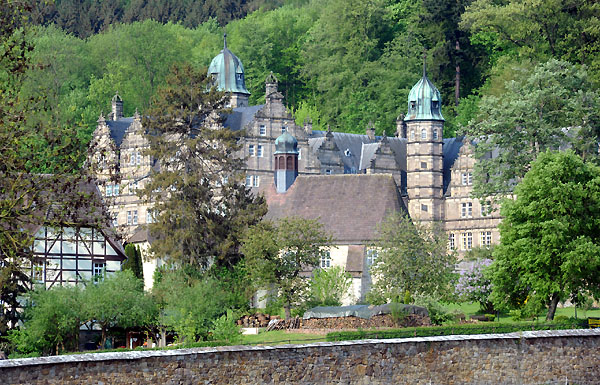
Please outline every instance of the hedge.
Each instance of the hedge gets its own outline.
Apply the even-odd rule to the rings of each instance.
[[[365,330],[349,331],[331,332],[326,335],[327,341],[337,341],[367,339],[379,339],[402,338],[453,335],[469,335],[478,334],[507,333],[520,331],[541,330],[551,330],[570,329],[587,328],[587,320],[572,320],[553,323],[533,323],[529,322],[513,323],[468,324],[464,324],[443,326],[417,327],[411,327],[398,329],[376,330]]]

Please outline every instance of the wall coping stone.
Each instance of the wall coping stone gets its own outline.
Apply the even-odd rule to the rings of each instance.
[[[525,331],[509,333],[466,335],[458,335],[423,337],[387,339],[375,339],[329,342],[322,342],[303,344],[290,344],[271,346],[230,346],[161,350],[94,353],[54,356],[0,360],[0,369],[40,365],[51,365],[65,363],[90,362],[117,360],[134,360],[155,357],[180,356],[199,354],[206,354],[226,352],[233,352],[279,350],[360,345],[395,344],[429,342],[468,341],[502,339],[526,339],[572,337],[600,337],[600,328],[594,329],[547,330],[543,331]]]

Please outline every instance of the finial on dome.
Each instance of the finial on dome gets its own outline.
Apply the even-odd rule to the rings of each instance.
[[[228,48],[227,47],[227,42],[226,37],[227,39],[227,33],[225,32],[223,36],[224,40],[224,49]]]

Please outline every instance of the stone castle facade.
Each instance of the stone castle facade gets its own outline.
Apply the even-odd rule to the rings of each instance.
[[[224,49],[212,61],[208,71],[220,89],[229,93],[232,112],[226,117],[225,126],[233,130],[244,130],[239,156],[246,159],[246,185],[257,193],[266,191],[273,183],[276,171],[275,140],[284,133],[290,133],[297,141],[297,165],[296,170],[298,176],[363,174],[367,175],[386,174],[392,177],[400,204],[414,220],[426,222],[441,221],[448,233],[450,248],[458,251],[459,255],[475,247],[486,247],[499,241],[499,213],[487,203],[471,197],[474,164],[473,145],[463,137],[443,138],[444,119],[442,115],[440,93],[425,73],[409,94],[407,114],[398,118],[395,137],[376,136],[372,124],[365,128],[365,135],[313,130],[310,118],[298,126],[284,103],[284,97],[278,90],[277,78],[271,73],[265,80],[265,104],[249,107],[242,63],[225,45]],[[110,199],[114,222],[125,238],[135,242],[147,240],[140,232],[144,225],[152,221],[151,207],[142,204],[135,191],[142,187],[152,171],[153,160],[142,154],[147,145],[139,114],[129,117],[123,117],[123,102],[117,94],[112,101],[112,111],[108,117],[100,116],[94,135],[96,161],[107,166],[118,165],[118,177],[99,171],[97,175],[104,195]],[[379,191],[361,191],[362,196],[352,197],[355,205],[369,205],[378,198]],[[371,240],[360,240],[363,256],[367,259],[367,246]],[[343,195],[343,191],[331,190],[323,193],[331,194],[332,198]],[[335,217],[336,212],[326,213]]]

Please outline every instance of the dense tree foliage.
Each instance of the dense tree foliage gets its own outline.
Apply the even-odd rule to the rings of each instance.
[[[552,321],[558,302],[570,299],[576,301],[579,295],[593,295],[598,299],[600,288],[600,168],[584,161],[571,151],[551,153],[545,152],[541,154],[515,190],[516,199],[504,201],[501,211],[504,219],[500,226],[501,242],[494,250],[494,262],[492,268],[492,299],[495,305],[501,307],[528,308],[534,313],[544,306],[548,307],[547,319]]]
[[[286,319],[291,318],[291,308],[301,304],[307,299],[309,282],[300,275],[302,270],[316,267],[322,258],[326,258],[329,254],[328,246],[331,242],[331,236],[327,234],[319,222],[301,218],[285,218],[275,223],[265,221],[257,224],[248,230],[243,244],[243,252],[246,258],[246,264],[249,274],[257,288],[274,288],[276,297],[283,303]]]
[[[139,279],[143,279],[143,263],[141,251],[138,247],[132,244],[127,244],[125,247],[125,252],[127,259],[122,265],[121,270],[129,270]]]
[[[84,38],[105,30],[115,23],[129,23],[151,19],[163,23],[180,23],[186,27],[193,28],[210,19],[216,19],[222,26],[230,21],[244,17],[247,13],[260,8],[271,9],[282,4],[281,0],[159,0],[56,0],[35,2],[36,7],[32,10],[31,19],[35,24],[54,24],[68,32],[80,37]]]
[[[244,231],[259,221],[266,212],[266,205],[263,198],[252,195],[242,182],[243,159],[234,156],[238,146],[236,139],[238,134],[224,127],[222,121],[227,96],[213,88],[208,91],[209,81],[205,69],[198,70],[188,65],[174,66],[165,87],[160,89],[149,112],[150,118],[143,118],[143,125],[148,128],[149,153],[160,165],[159,170],[153,172],[142,193],[146,200],[154,203],[156,221],[149,225],[149,230],[157,238],[150,248],[155,255],[168,256],[170,261],[183,265],[190,265],[200,270],[205,270],[213,263],[219,266],[232,267],[243,258],[239,249]]]
[[[447,250],[447,236],[439,224],[425,224],[413,223],[409,217],[401,213],[390,215],[381,225],[379,231],[379,238],[374,246],[379,250],[377,260],[370,268],[370,272],[373,278],[373,284],[368,297],[374,302],[384,303],[404,298],[407,293],[409,298],[415,295],[425,295],[440,298],[449,290],[455,263],[455,255]]]
[[[492,95],[484,96],[479,102],[479,112],[477,118],[472,120],[466,131],[473,137],[478,139],[476,150],[475,183],[474,194],[479,197],[486,197],[510,192],[516,182],[525,175],[531,163],[539,154],[547,149],[556,149],[570,144],[585,158],[597,157],[597,143],[600,136],[600,93],[592,86],[585,68],[553,59],[530,69],[517,67],[513,68],[515,79],[504,83],[505,90],[500,96]],[[494,157],[488,156],[493,151]]]

